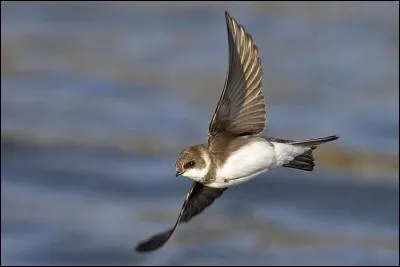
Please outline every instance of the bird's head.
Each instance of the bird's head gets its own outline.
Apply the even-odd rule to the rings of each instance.
[[[181,175],[192,179],[198,181],[204,178],[208,172],[210,165],[210,161],[209,156],[207,152],[207,148],[203,145],[198,145],[196,146],[192,146],[181,151],[176,161],[176,175],[177,177]]]

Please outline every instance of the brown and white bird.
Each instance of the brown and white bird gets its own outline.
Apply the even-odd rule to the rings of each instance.
[[[146,252],[156,250],[168,241],[179,223],[187,222],[200,213],[216,199],[222,195],[227,188],[247,181],[262,173],[277,167],[285,167],[308,171],[312,171],[314,167],[314,161],[312,151],[320,144],[339,139],[335,135],[319,138],[300,141],[288,140],[270,137],[262,137],[258,135],[265,128],[266,115],[262,83],[262,68],[258,49],[252,38],[238,22],[225,11],[229,48],[229,69],[223,90],[209,126],[208,143],[192,146],[183,150],[176,161],[176,176],[181,175],[195,180],[187,194],[175,225],[170,229],[154,236],[138,244],[136,250],[140,252]]]

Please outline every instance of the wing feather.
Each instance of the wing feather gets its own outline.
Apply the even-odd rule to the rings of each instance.
[[[194,217],[202,212],[202,211],[213,203],[215,199],[219,198],[225,190],[227,188],[213,188],[205,186],[198,182],[194,182],[188,192],[180,212],[177,220],[175,224],[172,228],[168,230],[153,236],[137,245],[136,251],[143,252],[149,252],[157,249],[163,246],[169,239],[172,235],[178,225],[183,222],[185,223],[189,221]]]
[[[264,129],[266,117],[264,98],[262,87],[262,69],[258,49],[253,40],[250,34],[246,33],[245,29],[233,18],[226,12],[225,14],[228,34],[229,54],[229,68],[223,91],[212,118],[209,127],[209,135],[212,137],[222,132],[227,132],[235,137],[244,134],[258,134]]]

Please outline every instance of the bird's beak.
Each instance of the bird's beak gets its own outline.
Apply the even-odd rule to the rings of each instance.
[[[183,171],[177,171],[176,173],[176,177],[180,176],[181,174],[182,176]]]

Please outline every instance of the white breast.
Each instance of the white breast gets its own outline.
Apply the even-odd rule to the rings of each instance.
[[[242,147],[233,153],[227,159],[217,172],[216,181],[208,185],[211,187],[225,187],[242,183],[247,181],[254,177],[275,167],[278,167],[293,160],[294,157],[301,154],[310,149],[310,148],[291,145],[290,144],[274,143],[272,144],[266,141],[254,141]]]
[[[188,170],[181,175],[189,178],[195,181],[200,181],[206,176],[208,172],[208,168],[199,169],[195,168]]]
[[[227,158],[223,166],[218,170],[217,175],[217,182],[224,182],[224,180],[229,180],[228,184],[230,185],[244,182],[253,177],[259,174],[268,170],[269,168],[274,166],[276,161],[275,156],[274,147],[269,143],[265,141],[254,141],[240,148]]]

